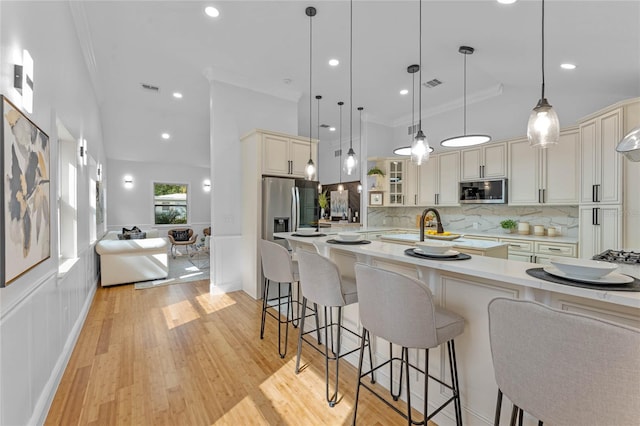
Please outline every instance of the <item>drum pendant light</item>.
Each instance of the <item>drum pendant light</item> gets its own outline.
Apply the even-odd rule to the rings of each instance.
[[[309,19],[309,47],[309,97],[309,158],[305,170],[307,180],[313,180],[316,172],[316,168],[312,159],[312,18],[316,15],[317,11],[314,7],[306,7],[305,12]]]
[[[342,168],[340,163],[342,163],[342,107],[345,103],[341,101],[338,103],[340,114],[340,118],[339,122],[340,126],[339,140],[340,146],[339,150],[340,154],[339,172],[340,176],[338,188],[339,193],[343,193],[344,187],[342,183]]]
[[[544,41],[544,0],[542,1],[542,74],[541,97],[529,118],[527,130],[527,136],[531,147],[545,148],[558,143],[560,126],[558,117],[556,113],[545,97],[544,51],[545,46]]]
[[[483,144],[490,141],[491,137],[487,135],[475,134],[471,135],[467,135],[466,130],[466,70],[467,56],[474,53],[474,48],[467,46],[460,46],[458,51],[464,55],[464,79],[463,90],[464,94],[463,101],[463,116],[464,134],[461,136],[457,136],[443,140],[440,144],[446,147],[465,147]]]
[[[421,115],[422,111],[421,104],[422,81],[421,77],[422,69],[422,64],[421,60],[422,54],[422,0],[420,0],[419,3],[419,72],[420,76],[419,81],[419,112],[418,131],[411,145],[411,161],[419,166],[429,158],[429,144],[422,130],[422,126]]]
[[[349,69],[350,77],[350,103],[349,107],[350,115],[349,113],[350,121],[350,147],[345,159],[344,168],[345,173],[349,176],[353,174],[357,166],[358,161],[352,146],[353,138],[352,126],[353,100],[353,24],[353,0],[350,0],[350,64]]]

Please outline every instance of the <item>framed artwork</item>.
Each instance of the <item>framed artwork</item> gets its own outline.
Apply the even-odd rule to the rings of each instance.
[[[372,206],[382,206],[383,204],[383,192],[381,191],[370,191],[369,194],[369,204]]]
[[[4,287],[40,263],[49,258],[51,253],[50,238],[51,227],[50,218],[50,145],[48,136],[5,97],[0,95],[0,135],[2,143],[0,154],[0,173],[3,183],[2,208],[0,212],[0,237],[4,245],[0,259],[0,287]]]
[[[343,190],[342,192],[336,191],[331,191],[330,198],[330,213],[331,217],[346,218],[348,211],[348,190]]]

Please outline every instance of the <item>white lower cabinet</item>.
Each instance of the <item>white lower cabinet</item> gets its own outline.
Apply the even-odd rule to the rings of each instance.
[[[589,259],[596,254],[598,254],[608,249],[621,249],[622,239],[622,206],[618,205],[600,205],[596,206],[582,206],[579,210],[580,248],[579,253],[579,257]]]
[[[509,239],[503,238],[499,241],[509,243],[508,252],[508,259],[511,260],[542,264],[549,264],[549,259],[556,256],[573,257],[577,257],[577,244],[567,243],[551,242],[539,240]]]

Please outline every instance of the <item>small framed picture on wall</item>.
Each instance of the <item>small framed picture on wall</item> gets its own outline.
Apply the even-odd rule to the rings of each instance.
[[[383,204],[383,192],[381,191],[370,191],[369,194],[369,204],[372,206],[382,206]]]

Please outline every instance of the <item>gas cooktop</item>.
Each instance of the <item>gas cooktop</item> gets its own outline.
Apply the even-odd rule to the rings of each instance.
[[[597,255],[593,256],[592,260],[608,261],[606,262],[629,264],[640,264],[640,252],[629,251],[619,250],[613,250],[609,249]]]

